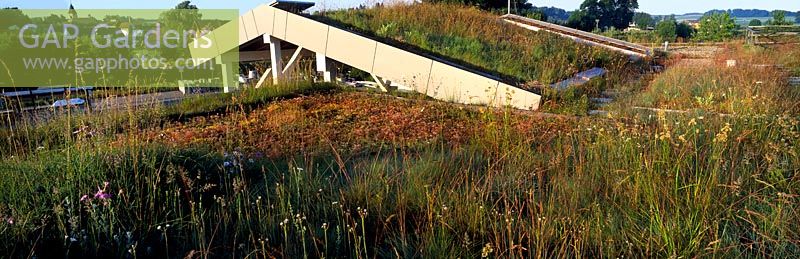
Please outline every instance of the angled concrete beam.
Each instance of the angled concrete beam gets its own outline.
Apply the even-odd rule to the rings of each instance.
[[[298,47],[293,54],[290,59],[284,67],[282,71],[283,76],[288,76],[288,74],[287,73],[291,71],[298,62],[303,52],[303,48],[302,47]]]
[[[272,68],[268,68],[262,75],[261,77],[255,86],[255,88],[259,88],[263,86],[266,82],[266,80],[271,74]]]
[[[384,92],[388,92],[390,83],[389,81],[384,82],[384,80],[374,74],[371,74],[372,77],[377,84],[380,90]]]

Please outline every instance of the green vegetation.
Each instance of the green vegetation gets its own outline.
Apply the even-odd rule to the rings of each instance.
[[[485,10],[508,9],[509,0],[425,0],[422,2],[428,3],[432,3],[436,4],[440,3],[449,4],[455,4],[469,6],[476,6]],[[528,6],[527,1],[523,0],[511,0],[512,9],[518,6]]]
[[[633,17],[633,20],[637,27],[638,28],[642,30],[646,30],[650,27],[654,27],[656,25],[656,21],[655,20],[650,14],[642,12],[636,12]]]
[[[547,118],[517,114],[507,110],[465,109],[454,106],[356,93],[332,93],[241,108],[246,97],[234,95],[226,111],[181,122],[144,123],[127,119],[124,130],[111,130],[112,124],[94,124],[80,133],[57,129],[46,133],[66,139],[60,147],[46,146],[8,156],[0,163],[0,228],[0,251],[10,256],[65,257],[400,257],[672,257],[785,257],[800,253],[800,237],[796,231],[800,185],[795,176],[800,126],[793,112],[740,119],[698,115],[611,118],[602,120],[586,118]],[[159,114],[157,110],[129,110],[133,114]]]
[[[718,58],[738,60],[736,68],[716,64],[697,65],[678,58],[668,61],[667,71],[627,83],[619,89],[621,100],[607,108],[609,117],[579,117],[457,105],[364,92],[343,90],[333,85],[303,82],[186,99],[175,106],[144,107],[84,114],[68,114],[43,121],[18,121],[0,130],[0,254],[10,257],[65,258],[385,258],[569,257],[616,258],[790,258],[800,254],[800,178],[797,174],[800,158],[800,91],[787,85],[786,76],[800,74],[800,50],[796,46],[740,47],[730,44]],[[515,27],[500,27],[479,10],[423,5],[334,12],[331,19],[352,22],[351,26],[411,45],[427,41],[443,45],[419,45],[430,52],[457,55],[446,48],[460,48],[460,59],[484,51],[486,63],[516,72],[501,62],[541,58],[535,68],[572,69],[568,62],[596,62],[605,52],[582,53],[580,47],[540,34],[513,31]],[[606,78],[548,97],[547,102],[569,101],[584,112],[590,107],[587,97],[621,81],[614,73]],[[548,55],[508,54],[512,44],[473,41],[482,32],[515,43],[527,41]],[[422,32],[411,20],[434,29]],[[654,113],[636,106],[663,110]]]
[[[673,20],[665,20],[658,23],[656,27],[655,34],[659,37],[661,41],[665,41],[674,42],[677,37],[677,23]]]
[[[394,44],[419,50],[484,71],[490,71],[499,76],[524,83],[529,86],[554,83],[572,76],[576,73],[595,66],[611,69],[618,69],[627,62],[626,57],[598,48],[588,47],[558,36],[542,32],[535,32],[512,25],[498,22],[496,15],[473,8],[465,8],[461,6],[435,4],[413,4],[369,9],[347,10],[324,13],[325,17],[317,17],[330,23],[356,30]]]
[[[680,22],[682,23],[677,23],[676,32],[677,37],[682,39],[686,41],[694,37],[695,32],[696,33],[695,29],[691,26],[684,22]]]
[[[749,22],[748,26],[761,26],[763,25],[761,20],[757,19],[753,19]]]
[[[715,42],[724,41],[732,38],[734,30],[736,26],[734,21],[726,11],[722,13],[716,13],[705,16],[701,19],[700,27],[696,35],[697,39],[703,41],[713,41]]]
[[[255,90],[249,90],[234,94],[221,94],[198,96],[186,99],[176,105],[167,107],[158,107],[145,112],[125,111],[107,111],[99,114],[76,112],[70,116],[46,120],[46,124],[40,123],[39,118],[17,121],[10,125],[5,120],[0,123],[0,144],[0,156],[7,156],[29,153],[41,148],[54,149],[70,145],[73,140],[69,133],[80,131],[84,129],[93,129],[96,135],[111,135],[127,131],[135,131],[141,127],[152,125],[157,125],[170,120],[182,120],[196,116],[213,114],[226,112],[232,107],[244,110],[272,101],[317,92],[326,92],[336,89],[334,85],[328,84],[316,84],[300,83]],[[13,131],[7,128],[14,127]]]
[[[795,112],[800,104],[800,89],[788,86],[785,71],[777,67],[762,66],[758,64],[774,64],[794,69],[800,67],[796,59],[800,58],[800,51],[791,46],[769,48],[751,47],[737,47],[729,46],[729,53],[725,54],[724,59],[736,60],[741,65],[729,68],[718,64],[701,65],[688,63],[676,65],[655,79],[646,90],[631,97],[631,102],[626,105],[675,110],[699,110],[722,114],[751,116],[762,115],[778,115],[788,112]]]
[[[567,22],[567,26],[586,31],[601,30],[609,28],[624,29],[628,28],[634,17],[634,11],[638,8],[638,4],[637,0],[616,1],[585,0],[581,5],[579,10],[574,11]]]
[[[784,11],[779,11],[781,10],[773,12],[773,16],[771,20],[766,23],[769,25],[780,26],[789,25],[793,25],[793,23],[792,22],[787,20],[786,17],[786,12]]]

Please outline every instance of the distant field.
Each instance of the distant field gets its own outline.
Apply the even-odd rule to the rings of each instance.
[[[748,25],[751,20],[756,19],[760,20],[763,22],[765,22],[773,18],[771,17],[735,17],[734,19],[737,24],[742,25]],[[693,14],[691,15],[686,15],[676,16],[677,21],[692,20],[698,20],[703,17],[702,16],[702,15]],[[795,20],[795,16],[787,16],[786,19],[788,21],[793,21]]]
[[[763,22],[767,22],[767,21],[772,19],[772,17],[742,17],[738,18],[735,18],[735,22],[738,24],[743,25],[748,25],[751,20],[756,19],[760,20]],[[792,16],[787,16],[786,20],[789,21],[794,21],[796,17]]]

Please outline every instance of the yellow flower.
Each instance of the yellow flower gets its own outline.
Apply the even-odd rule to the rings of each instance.
[[[489,256],[493,251],[493,249],[490,243],[486,243],[482,250],[482,258],[485,258]]]
[[[714,143],[722,143],[727,141],[728,139],[728,133],[732,131],[732,130],[729,123],[726,123],[724,127],[721,130],[715,137],[714,139]]]

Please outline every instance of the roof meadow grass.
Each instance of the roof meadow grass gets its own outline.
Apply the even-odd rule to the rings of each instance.
[[[629,62],[627,57],[606,50],[577,43],[550,33],[530,31],[502,21],[498,15],[472,7],[443,4],[406,4],[400,3],[389,6],[379,6],[374,8],[342,10],[315,14],[315,18],[336,26],[356,31],[395,46],[412,49],[474,69],[484,71],[507,80],[529,85],[551,84],[572,76],[577,73],[595,66],[611,69],[620,68]]]

